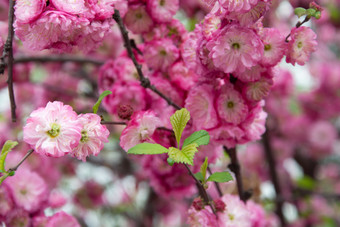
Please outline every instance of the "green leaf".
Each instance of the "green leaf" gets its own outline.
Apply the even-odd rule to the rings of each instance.
[[[315,188],[316,184],[315,180],[312,178],[308,176],[305,176],[297,180],[297,186],[303,189],[309,190],[313,190]]]
[[[198,144],[198,146],[204,145],[208,145],[209,143],[210,137],[208,132],[204,130],[200,130],[193,133],[187,138],[185,139],[183,143],[183,147],[192,143],[194,143]]]
[[[113,93],[112,92],[108,90],[107,90],[103,92],[102,93],[99,97],[98,100],[93,107],[93,113],[95,113],[96,114],[103,99],[104,98],[109,95]]]
[[[207,181],[212,181],[221,183],[226,182],[233,180],[233,178],[229,172],[216,172],[214,173],[208,177]]]
[[[0,186],[4,180],[10,175],[6,174],[1,177],[0,178]]]
[[[6,141],[2,148],[1,154],[0,157],[0,171],[2,172],[6,172],[5,167],[5,160],[7,156],[8,153],[17,145],[18,145],[18,142],[9,140],[7,141]]]
[[[158,144],[144,143],[140,143],[142,144],[137,144],[137,145],[129,149],[128,152],[130,154],[160,154],[167,153],[168,151],[168,149]]]
[[[304,15],[306,14],[306,9],[301,7],[298,7],[294,9],[294,14],[299,18]]]
[[[307,9],[306,12],[307,16],[311,16],[309,17],[315,16],[315,14],[317,11],[315,9],[311,8]]]
[[[205,178],[203,176],[201,172],[197,172],[199,173],[194,174],[195,178],[200,181],[203,182],[204,182]]]
[[[183,109],[177,111],[170,117],[170,121],[172,125],[175,135],[177,142],[178,147],[179,149],[182,133],[187,123],[190,119],[190,114],[188,110],[184,108],[181,108]]]
[[[168,155],[169,153],[169,157],[177,163],[183,163],[191,165],[193,165],[193,161],[195,153],[199,150],[197,150],[198,145],[194,143],[186,146],[181,150],[178,149],[173,147],[170,147],[169,150]]]
[[[200,171],[201,172],[204,179],[205,181],[206,177],[206,172],[208,165],[208,157],[206,157],[204,162],[201,166]]]

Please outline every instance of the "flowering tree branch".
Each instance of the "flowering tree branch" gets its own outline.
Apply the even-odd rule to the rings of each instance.
[[[15,64],[19,63],[36,62],[44,63],[49,62],[72,62],[81,64],[85,64],[89,63],[90,64],[99,65],[99,66],[104,64],[104,62],[96,59],[91,58],[87,58],[69,55],[46,55],[42,56],[17,56],[13,59]]]
[[[306,16],[304,20],[301,22],[299,21],[297,22],[295,27],[298,28],[304,24],[304,23],[308,22],[311,18],[310,16]],[[288,40],[291,35],[291,33],[287,35],[285,39],[285,42],[289,43],[288,42],[290,41]]]
[[[248,193],[244,192],[240,165],[237,157],[236,148],[234,148],[228,149],[228,148],[224,146],[224,149],[225,151],[229,156],[231,160],[231,162],[228,167],[229,167],[232,172],[234,172],[236,180],[239,197],[242,201],[246,202],[247,198],[248,200],[250,196]]]
[[[12,46],[14,33],[13,27],[14,13],[14,8],[15,2],[14,0],[10,0],[9,3],[8,24],[8,34],[6,42],[4,46],[0,64],[0,74],[4,74],[5,66],[6,68],[5,59],[7,56],[8,60],[7,66],[8,70],[8,77],[7,81],[9,94],[11,109],[11,114],[12,122],[16,122],[16,106],[14,93],[13,84],[13,50]]]
[[[270,138],[268,132],[268,126],[266,131],[263,135],[263,142],[266,159],[269,166],[269,170],[271,179],[274,185],[274,186],[276,193],[276,197],[278,198],[282,198],[281,189],[280,187],[278,175],[275,167],[276,163],[275,156],[274,158],[274,153],[272,150],[270,142]],[[276,212],[280,220],[282,226],[286,226],[286,222],[282,211],[284,201],[281,199],[277,199],[279,200],[275,200],[276,204]]]
[[[115,14],[114,12],[113,18],[116,22],[118,25],[122,35],[124,41],[124,45],[127,51],[129,56],[133,62],[135,66],[142,86],[151,90],[165,100],[166,100],[169,105],[173,106],[173,107],[178,110],[182,108],[181,107],[173,102],[172,100],[161,92],[154,86],[151,84],[149,79],[145,77],[142,71],[142,67],[137,61],[132,49],[133,49],[128,34],[128,32],[120,16],[120,15],[119,11],[115,9]]]
[[[15,166],[9,169],[8,172],[14,171],[18,171],[17,170],[24,161],[35,151],[32,149],[30,149],[19,163]]]

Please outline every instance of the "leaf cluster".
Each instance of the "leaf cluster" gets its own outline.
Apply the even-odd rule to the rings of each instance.
[[[13,176],[15,172],[13,171],[6,171],[5,168],[5,161],[9,152],[16,146],[18,145],[18,142],[9,140],[7,141],[6,141],[2,148],[0,156],[0,173],[4,174],[0,177],[0,186],[4,180],[9,176]]]

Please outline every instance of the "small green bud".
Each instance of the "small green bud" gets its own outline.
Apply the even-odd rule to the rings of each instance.
[[[317,11],[314,16],[316,19],[320,19],[321,17],[321,12],[319,11]]]
[[[175,162],[173,159],[169,158],[168,157],[167,161],[170,166],[173,166]]]
[[[315,9],[311,8],[307,9],[306,12],[307,16],[314,17],[316,12],[317,12]]]
[[[7,174],[10,176],[14,176],[15,175],[15,171],[12,171]]]
[[[304,15],[306,14],[306,9],[305,9],[301,7],[297,7],[299,8],[295,8],[294,13],[299,18]]]

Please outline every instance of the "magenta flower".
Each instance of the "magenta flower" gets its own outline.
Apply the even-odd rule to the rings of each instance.
[[[230,12],[237,11],[245,11],[250,10],[256,3],[257,5],[258,0],[218,0],[221,6],[226,9],[226,10]]]
[[[15,9],[15,17],[18,22],[23,23],[29,23],[35,20],[43,11],[46,6],[46,0],[16,0]]]
[[[317,50],[317,46],[316,35],[313,31],[313,30],[308,27],[303,26],[298,28],[293,28],[291,32],[291,39],[288,44],[288,51],[286,55],[286,62],[295,65],[296,62],[300,65],[304,65],[308,60],[311,53]]]
[[[153,22],[146,10],[146,7],[142,5],[131,5],[133,6],[129,6],[129,8],[124,18],[124,22],[128,29],[137,34],[149,32],[153,25]]]
[[[226,73],[238,72],[242,72],[246,69],[256,65],[261,59],[263,55],[263,44],[259,38],[259,37],[253,30],[245,28],[231,25],[225,28],[225,29],[217,39],[213,45],[211,56],[213,60],[214,65],[218,68]]]
[[[83,128],[81,131],[81,138],[78,146],[74,148],[71,154],[74,158],[75,157],[80,160],[85,161],[87,156],[92,155],[97,156],[104,146],[104,142],[108,142],[109,132],[105,125],[100,125],[101,119],[98,115],[89,113],[87,114],[82,114],[78,116],[78,121],[82,124]]]
[[[175,15],[178,10],[179,6],[179,0],[147,0],[147,7],[150,13],[152,18],[157,22],[158,22],[162,23],[171,21],[172,17]]]
[[[279,63],[285,53],[287,47],[284,36],[280,33],[278,29],[274,28],[264,28],[262,33],[261,34],[261,38],[263,42],[264,46],[264,53],[261,62],[262,65],[268,67],[274,66],[278,63]]]
[[[77,114],[73,110],[71,106],[65,105],[61,102],[56,101],[47,103],[46,108],[40,108],[32,112],[30,116],[27,120],[27,124],[23,127],[24,141],[30,145],[37,153],[55,157],[60,157],[71,152],[78,144],[81,138],[81,133],[82,127],[77,118]]]
[[[51,216],[53,217],[50,217],[47,223],[46,227],[62,227],[60,226],[67,227],[80,227],[80,226],[77,220],[72,216],[68,214],[63,211],[61,211]]]

